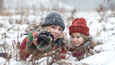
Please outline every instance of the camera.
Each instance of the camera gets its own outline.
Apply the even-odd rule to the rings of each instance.
[[[50,44],[48,43],[52,43],[54,40],[54,39],[53,35],[49,32],[45,31],[42,31],[38,33],[37,43],[39,47],[39,48],[43,48],[48,45]]]

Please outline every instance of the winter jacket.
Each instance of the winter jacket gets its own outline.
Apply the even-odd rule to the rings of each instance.
[[[36,44],[34,43],[30,43],[29,36],[27,36],[22,42],[20,45],[20,57],[22,57],[25,61],[27,59],[32,52],[33,51],[36,49]],[[66,57],[64,55],[66,54],[66,50],[64,46],[62,46],[61,49],[60,55],[58,55],[59,58],[64,59]],[[34,36],[35,38],[37,34],[35,32],[31,34]],[[29,46],[27,45],[30,44]],[[59,48],[54,48],[57,49]],[[36,42],[35,40],[34,42]]]
[[[82,45],[78,47],[74,48],[70,48],[70,50],[72,54],[73,57],[76,57],[77,60],[81,60],[82,59],[86,57],[84,56],[87,56],[89,52],[89,50],[91,43],[88,41],[89,42],[85,43]]]

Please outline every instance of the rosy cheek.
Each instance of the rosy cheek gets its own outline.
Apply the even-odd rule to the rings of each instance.
[[[80,40],[79,38],[80,44],[84,43],[84,39],[81,38]]]
[[[80,41],[80,44],[83,44],[83,41]]]

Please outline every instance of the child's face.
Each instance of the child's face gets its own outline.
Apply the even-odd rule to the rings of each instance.
[[[54,37],[54,41],[55,40],[59,38],[62,38],[63,36],[63,28],[59,27],[61,26],[53,25],[48,26],[47,28],[51,33]]]
[[[71,42],[72,46],[79,46],[84,43],[84,39],[81,35],[80,33],[72,33],[71,36]]]

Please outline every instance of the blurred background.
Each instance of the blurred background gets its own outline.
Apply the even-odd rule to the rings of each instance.
[[[87,11],[88,10],[94,10],[99,7],[100,7],[100,5],[105,7],[106,9],[110,9],[114,10],[115,6],[115,0],[84,0],[86,1],[82,0],[70,0],[72,1],[68,0],[41,0],[43,1],[39,0],[0,0],[0,7],[1,9],[4,8],[2,9],[6,8],[11,9],[26,8],[33,9],[44,8],[55,9],[66,8],[64,9],[69,8],[74,8],[78,10],[83,10]]]
[[[19,63],[17,60],[19,55],[19,49],[16,48],[17,43],[22,41],[25,36],[24,37],[23,33],[31,31],[37,31],[39,30],[38,24],[40,24],[40,22],[44,21],[44,18],[49,12],[54,11],[59,12],[63,16],[65,23],[66,26],[65,31],[64,31],[67,36],[68,40],[69,40],[68,30],[68,26],[72,24],[71,23],[73,19],[79,17],[77,18],[83,17],[85,18],[90,29],[90,34],[97,43],[97,45],[94,49],[95,53],[96,54],[92,56],[82,60],[80,60],[84,62],[89,64],[87,65],[115,65],[114,59],[115,57],[115,0],[0,0],[0,53],[5,52],[6,52],[12,57],[8,60],[2,59],[4,58],[0,58],[0,65],[22,65],[23,62]],[[72,63],[75,65],[76,62],[66,61]],[[6,64],[7,61],[10,62]],[[25,65],[29,65],[28,64],[25,64]],[[30,65],[32,65],[33,64],[29,64]]]

